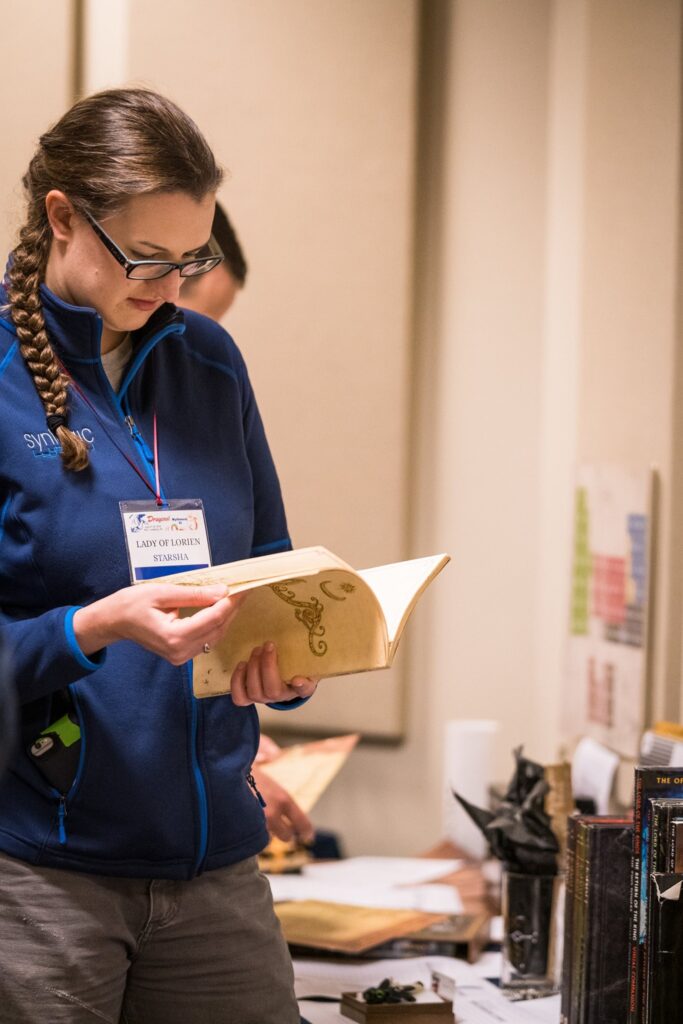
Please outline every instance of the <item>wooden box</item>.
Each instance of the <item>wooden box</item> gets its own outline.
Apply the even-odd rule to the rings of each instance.
[[[453,1003],[433,997],[435,1001],[391,1004],[369,1004],[359,997],[359,993],[342,993],[340,1008],[341,1015],[361,1024],[375,1022],[379,1024],[400,1024],[404,1021],[413,1024],[454,1024]]]

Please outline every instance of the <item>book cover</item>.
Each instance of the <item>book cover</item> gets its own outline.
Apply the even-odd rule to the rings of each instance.
[[[680,1018],[683,1001],[683,873],[655,873],[652,877],[653,886],[650,943],[651,951],[650,978],[652,982],[648,1004],[650,1024],[668,1024]]]
[[[565,921],[560,1017],[561,1024],[610,1023],[611,1004],[619,1002],[619,983],[625,1008],[618,1023],[624,1024],[628,972],[629,882],[632,825],[628,817],[607,815],[575,815],[568,817],[568,834]],[[622,931],[615,933],[615,943],[605,944],[601,928],[612,929],[607,923],[613,913],[621,920]],[[611,868],[611,855],[617,856],[617,847],[622,861],[616,862],[618,881],[605,885],[605,879]],[[622,954],[617,950],[621,938]],[[619,982],[619,964],[621,964],[621,982]]]
[[[628,998],[629,931],[629,890],[632,838],[632,824],[625,819],[621,821],[592,822],[588,827],[593,837],[591,845],[591,866],[587,913],[587,946],[585,992],[585,1011],[581,1024],[623,1024],[627,1014]]]

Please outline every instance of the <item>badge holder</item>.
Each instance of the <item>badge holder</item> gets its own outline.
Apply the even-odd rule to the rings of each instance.
[[[212,563],[203,503],[200,499],[177,499],[164,501],[160,506],[155,500],[120,501],[119,505],[122,518],[131,582],[136,583],[161,578],[189,570],[209,567]]]

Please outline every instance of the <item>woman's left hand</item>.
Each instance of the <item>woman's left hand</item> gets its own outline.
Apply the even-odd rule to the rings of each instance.
[[[270,642],[253,651],[248,662],[241,662],[234,671],[231,680],[231,693],[234,705],[246,706],[256,703],[269,703],[284,702],[298,698],[309,697],[315,692],[319,679],[315,677],[297,676],[288,681],[282,680],[279,670],[275,645]]]

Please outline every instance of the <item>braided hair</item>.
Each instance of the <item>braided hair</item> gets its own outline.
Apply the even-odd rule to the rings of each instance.
[[[68,425],[68,382],[50,342],[43,313],[40,286],[44,279],[53,236],[44,202],[49,190],[60,189],[70,200],[77,212],[99,219],[117,212],[135,195],[182,192],[199,201],[219,187],[223,175],[207,143],[194,122],[170,100],[148,89],[109,89],[80,100],[43,136],[22,180],[27,200],[27,212],[6,278],[8,306],[17,333],[20,349],[44,408],[48,427],[59,440],[64,468],[74,471],[86,469],[89,459],[87,444]]]

